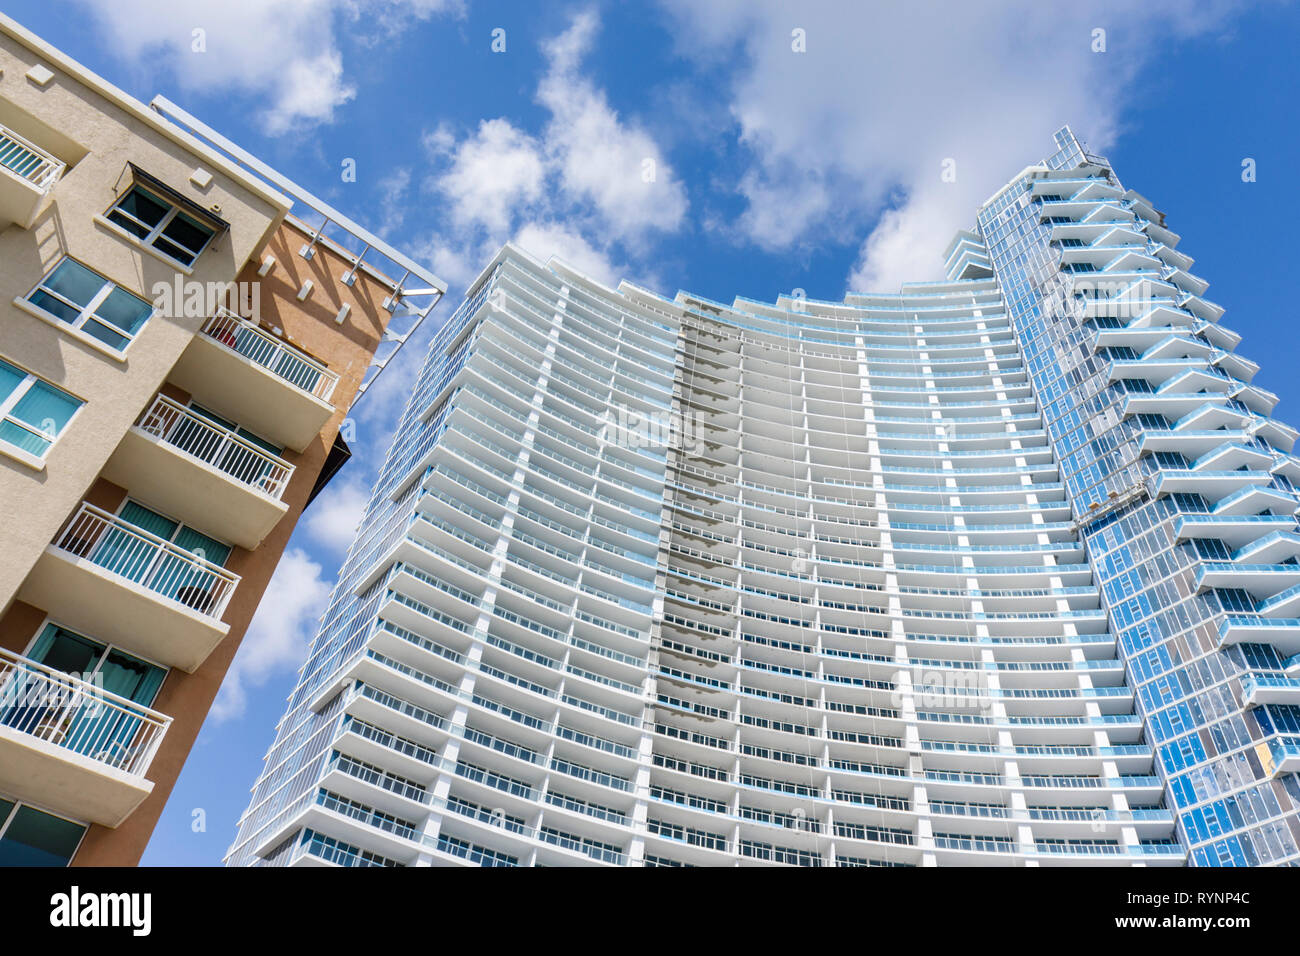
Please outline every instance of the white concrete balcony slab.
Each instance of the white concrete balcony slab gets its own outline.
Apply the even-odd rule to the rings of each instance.
[[[1267,704],[1294,705],[1300,702],[1300,681],[1293,677],[1262,674],[1256,674],[1243,677],[1242,686],[1246,706],[1258,706]]]
[[[1211,502],[1218,502],[1248,487],[1269,485],[1271,474],[1261,471],[1207,471],[1184,469],[1168,469],[1158,473],[1155,477],[1153,496],[1157,497],[1168,494],[1200,494]]]
[[[31,224],[44,198],[63,173],[64,163],[5,127],[0,125],[0,230],[14,223],[26,228]]]
[[[1233,559],[1240,562],[1256,564],[1280,564],[1300,554],[1300,536],[1292,530],[1279,530],[1258,539],[1237,549],[1233,554]]]
[[[1266,773],[1273,779],[1282,774],[1300,771],[1300,737],[1292,735],[1282,735],[1262,741],[1256,745],[1256,752]]]
[[[1229,471],[1244,468],[1260,471],[1269,471],[1273,464],[1273,455],[1269,452],[1237,442],[1225,442],[1214,449],[1203,454],[1192,463],[1192,469],[1202,471]]]
[[[1295,518],[1283,515],[1185,515],[1176,519],[1174,527],[1175,538],[1180,541],[1200,538],[1222,540],[1228,547],[1239,548],[1280,531],[1286,531],[1295,528]]]
[[[236,421],[253,432],[297,452],[303,452],[336,410],[331,401],[339,376],[300,350],[240,317],[223,311],[208,321],[173,369],[169,378],[194,396],[200,403]]]
[[[1139,441],[1139,449],[1140,453],[1174,452],[1188,456],[1199,457],[1223,446],[1226,442],[1241,441],[1245,436],[1241,430],[1227,431],[1219,429],[1203,430],[1148,429],[1142,432]]]
[[[193,672],[230,630],[221,617],[240,579],[232,573],[88,503],[83,503],[69,525],[41,556],[18,592],[21,600],[41,608],[67,626],[84,631],[167,666]]]
[[[1257,598],[1270,597],[1300,583],[1300,565],[1262,564],[1249,564],[1224,561],[1204,561],[1196,567],[1195,583],[1198,590],[1206,588],[1246,590]]]
[[[1271,618],[1252,615],[1227,615],[1219,624],[1220,648],[1236,644],[1253,643],[1269,644],[1275,647],[1284,658],[1300,653],[1300,619],[1290,618]]]
[[[1294,515],[1298,509],[1295,497],[1288,493],[1264,484],[1260,484],[1245,488],[1220,500],[1214,508],[1214,515],[1255,515],[1264,512],[1274,515]]]
[[[1159,414],[1177,420],[1207,405],[1215,404],[1220,405],[1226,404],[1229,398],[1228,394],[1208,394],[1204,392],[1190,390],[1185,392],[1131,393],[1125,397],[1122,407],[1122,413],[1125,418],[1140,414]]]
[[[281,499],[295,466],[227,429],[160,394],[133,428],[128,431],[103,471],[105,477],[201,532],[250,550],[255,549],[289,510]]]
[[[111,827],[119,826],[154,789],[145,775],[170,723],[171,718],[107,691],[103,687],[0,648],[0,789],[6,794],[76,819]]]

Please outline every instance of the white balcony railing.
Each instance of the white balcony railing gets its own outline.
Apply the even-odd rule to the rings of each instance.
[[[84,503],[55,543],[58,548],[91,562],[150,591],[213,619],[220,619],[240,578],[229,571],[92,505]]]
[[[118,770],[141,777],[146,773],[172,718],[110,692],[98,684],[47,666],[0,648],[0,728],[10,728]]]
[[[0,165],[33,185],[43,193],[48,191],[60,177],[65,168],[65,164],[5,127],[0,125]]]
[[[223,311],[208,320],[202,331],[209,337],[266,369],[292,385],[325,401],[329,401],[338,380],[338,376],[302,352],[270,335],[251,322],[231,313]]]
[[[141,418],[138,427],[145,432],[223,472],[238,481],[276,500],[280,500],[295,467],[277,456],[253,444],[232,430],[223,427],[160,394]]]

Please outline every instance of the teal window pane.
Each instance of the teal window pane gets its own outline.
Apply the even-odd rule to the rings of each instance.
[[[284,448],[274,443],[268,441],[241,427],[237,431],[240,437],[252,444],[278,457],[282,454]]]
[[[185,550],[196,554],[201,553],[204,559],[219,566],[223,566],[225,561],[229,557],[230,548],[226,545],[188,527],[182,527],[176,536],[175,543]]]
[[[213,231],[179,212],[153,243],[161,251],[187,265],[191,264],[213,235]]]
[[[107,325],[92,318],[87,321],[83,327],[83,331],[94,338],[119,351],[123,350],[130,341],[128,337],[119,333]]]
[[[143,529],[166,540],[170,540],[178,527],[177,523],[158,514],[132,501],[127,501],[121,510],[118,517],[130,524]]]
[[[26,378],[26,373],[5,362],[0,361],[0,403],[9,397],[17,386]]]
[[[142,239],[146,238],[152,231],[151,227],[143,224],[125,215],[120,210],[112,210],[108,216],[109,220],[118,225],[136,237]]]
[[[102,277],[71,259],[64,259],[41,285],[84,309],[104,286],[105,281]]]
[[[236,423],[226,419],[203,407],[191,402],[189,409],[193,413],[206,419],[224,428],[232,430],[236,429]]]
[[[95,312],[96,317],[116,327],[129,335],[134,335],[143,325],[152,314],[153,308],[151,304],[120,288],[115,288],[98,307]]]
[[[170,207],[139,187],[135,187],[120,200],[116,207],[150,228],[145,234],[160,223],[168,211]]]
[[[10,416],[30,426],[49,438],[56,437],[83,403],[58,389],[44,382],[36,382],[16,404],[10,412]]]
[[[32,648],[30,655],[32,659],[49,667],[67,673],[86,675],[93,671],[105,649],[104,645],[50,624]]]
[[[44,455],[45,451],[52,445],[51,441],[8,420],[0,422],[0,440],[17,447],[23,451],[39,457]]]
[[[85,830],[83,826],[22,805],[14,815],[0,842],[0,866],[64,866],[69,863]]]
[[[39,289],[28,298],[30,302],[64,322],[73,323],[79,318],[81,311],[78,307],[72,306],[41,289]]]
[[[166,674],[166,670],[119,651],[113,650],[108,653],[101,668],[104,690],[147,707],[152,704]]]

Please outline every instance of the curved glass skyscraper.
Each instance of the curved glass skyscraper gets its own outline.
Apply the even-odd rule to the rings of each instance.
[[[1275,398],[1248,384],[1251,373],[1160,215],[1063,129],[1056,154],[1000,190],[949,248],[948,281],[905,285],[899,295],[849,295],[843,303],[666,300],[626,283],[611,291],[556,263],[545,268],[509,245],[497,256],[432,347],[228,859],[238,865],[948,865],[1253,863],[1296,860],[1300,712],[1287,658],[1299,650],[1300,571],[1290,429],[1267,417]]]

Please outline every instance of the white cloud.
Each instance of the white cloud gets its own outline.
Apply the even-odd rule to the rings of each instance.
[[[452,217],[461,226],[480,224],[491,232],[500,233],[508,229],[513,210],[521,206],[535,204],[541,196],[545,171],[539,146],[533,138],[515,127],[506,118],[484,120],[474,135],[461,142],[454,150],[450,169],[441,177],[439,188],[449,198]]]
[[[339,475],[326,487],[307,509],[304,522],[308,535],[318,544],[341,556],[351,543],[357,526],[363,514],[369,495],[368,489],[355,474],[344,480]]]
[[[460,230],[444,229],[416,244],[413,254],[418,261],[427,262],[432,270],[448,284],[447,302],[454,307],[459,294],[467,290],[470,283],[482,270],[501,243],[475,238],[475,234]]]
[[[357,33],[359,24],[372,33],[392,34],[410,22],[441,14],[459,14],[464,10],[459,0],[186,0],[116,0],[112,3],[82,0],[117,55],[142,71],[169,70],[185,88],[209,93],[228,90],[260,100],[259,117],[267,132],[276,134],[332,120],[336,109],[356,97],[356,88],[345,80],[345,67],[334,28],[339,17],[353,21],[348,30],[364,41],[369,34]]]
[[[618,281],[610,250],[617,244],[639,248],[649,236],[681,228],[688,206],[685,190],[655,140],[637,124],[621,117],[609,104],[606,94],[580,72],[600,25],[593,11],[577,13],[566,30],[542,44],[546,66],[537,88],[537,100],[550,114],[539,133],[529,133],[504,117],[486,119],[461,139],[444,123],[423,134],[422,143],[434,170],[423,188],[440,199],[449,214],[438,232],[425,238],[419,252],[455,291],[466,288],[505,241],[513,239],[543,262],[555,255],[604,282]]]
[[[392,235],[401,229],[405,222],[410,205],[408,195],[412,180],[411,168],[406,167],[398,167],[379,180],[378,185],[380,210],[379,215],[379,227],[383,235]]]
[[[626,274],[626,266],[614,267],[606,253],[593,247],[585,238],[561,225],[554,223],[526,223],[515,235],[513,241],[530,254],[544,262],[554,255],[575,269],[594,279],[607,285],[617,285],[621,275]]]
[[[563,185],[573,196],[593,203],[606,228],[615,235],[632,238],[650,230],[673,230],[679,225],[687,209],[686,193],[651,136],[639,127],[623,122],[609,104],[606,95],[580,73],[581,60],[589,50],[599,25],[594,11],[578,13],[569,29],[543,47],[550,66],[538,89],[538,100],[553,114],[545,134],[546,149],[557,165]]]
[[[737,225],[742,235],[766,249],[788,249],[827,236],[838,238],[871,228],[850,282],[859,290],[895,291],[900,280],[938,277],[942,250],[957,228],[970,227],[976,207],[1019,169],[1051,152],[1051,133],[1067,123],[1098,152],[1113,145],[1120,127],[1120,114],[1138,73],[1156,57],[1167,54],[1169,41],[1219,26],[1232,8],[1225,0],[1191,6],[1178,0],[1151,0],[1139,5],[1110,0],[1083,5],[1047,4],[1018,0],[944,4],[939,19],[932,4],[898,2],[849,4],[810,0],[793,8],[781,0],[662,0],[676,18],[683,56],[709,59],[729,72],[731,114],[751,164],[736,186],[747,206]],[[940,179],[944,159],[956,160],[957,181],[949,184]],[[791,32],[798,27],[806,32],[806,53],[793,52]],[[1094,28],[1106,30],[1106,51],[1093,53]]]
[[[283,88],[274,104],[264,112],[264,124],[268,133],[275,135],[284,134],[302,123],[311,124],[331,121],[335,108],[353,99],[356,94],[355,88],[343,82],[343,67],[341,55],[336,51],[329,51],[308,59],[295,59],[286,65],[283,76]]]
[[[218,722],[240,717],[246,709],[248,690],[264,685],[272,676],[296,669],[306,657],[310,642],[316,632],[319,616],[327,605],[332,583],[322,578],[322,567],[299,548],[294,547],[285,552],[273,576],[215,701],[211,713]]]

